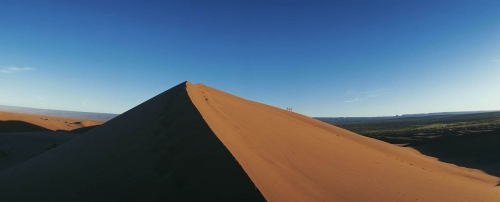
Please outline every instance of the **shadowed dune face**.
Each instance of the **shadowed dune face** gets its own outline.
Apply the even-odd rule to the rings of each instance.
[[[31,132],[50,131],[49,129],[36,125],[22,121],[0,121],[0,133],[4,133],[21,132]]]
[[[93,125],[95,126],[88,126],[80,128],[75,129],[70,131],[71,133],[82,134],[83,134],[98,127],[98,125]]]
[[[25,132],[23,133],[0,133],[0,172],[6,169],[21,163],[25,161],[35,157],[45,152],[55,148],[68,141],[76,137],[76,134],[60,132]]]
[[[229,201],[264,201],[263,197],[236,160],[212,132],[190,100],[185,89],[184,83],[165,92],[95,129],[88,132],[69,142],[24,163],[0,173],[0,196],[10,201],[23,201],[38,200],[51,201],[72,200],[87,201],[91,200],[108,201],[142,201],[146,200],[157,201],[202,200]]]

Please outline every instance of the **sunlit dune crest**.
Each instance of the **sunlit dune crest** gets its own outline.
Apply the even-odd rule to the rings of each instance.
[[[300,114],[240,98],[204,85],[184,82],[92,130],[30,160],[0,172],[0,198],[10,201],[171,201],[179,200],[282,201],[478,201],[490,202],[500,201],[499,178],[453,165],[440,162],[432,158],[387,143],[361,136]]]

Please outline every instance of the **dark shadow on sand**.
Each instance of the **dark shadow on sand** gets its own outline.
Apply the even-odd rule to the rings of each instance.
[[[24,132],[44,132],[53,131],[46,128],[36,125],[27,122],[19,121],[0,121],[0,133],[5,133]]]
[[[413,141],[407,145],[416,149],[423,154],[438,158],[440,161],[453,164],[464,167],[481,170],[491,175],[500,177],[500,129],[496,129],[492,131],[482,132],[477,132],[466,134],[460,134],[448,135],[432,138],[421,139],[418,141]]]
[[[80,128],[69,131],[69,132],[79,134],[83,134],[89,131],[94,129],[95,128],[99,126],[100,125],[94,125],[96,126],[92,126],[84,127]]]

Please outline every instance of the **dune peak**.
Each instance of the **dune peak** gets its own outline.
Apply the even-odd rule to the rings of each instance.
[[[241,98],[205,85],[185,81],[96,128],[35,158],[0,172],[0,196],[10,201],[44,200],[74,200],[78,201],[99,200],[116,200],[131,201],[144,200],[159,201],[192,200],[265,201],[500,201],[498,189],[494,189],[499,179],[480,172],[475,172],[452,165],[439,162],[434,159],[376,140],[361,136],[303,115]]]

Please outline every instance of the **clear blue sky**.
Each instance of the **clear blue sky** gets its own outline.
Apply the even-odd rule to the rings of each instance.
[[[359,1],[249,1],[186,1],[155,0],[147,1],[36,1],[9,0],[0,2],[0,104],[41,108],[99,112],[121,113],[185,80],[208,85],[244,98],[283,108],[291,107],[297,112],[311,116],[376,116],[447,111],[500,110],[500,1],[434,1],[429,0]]]

